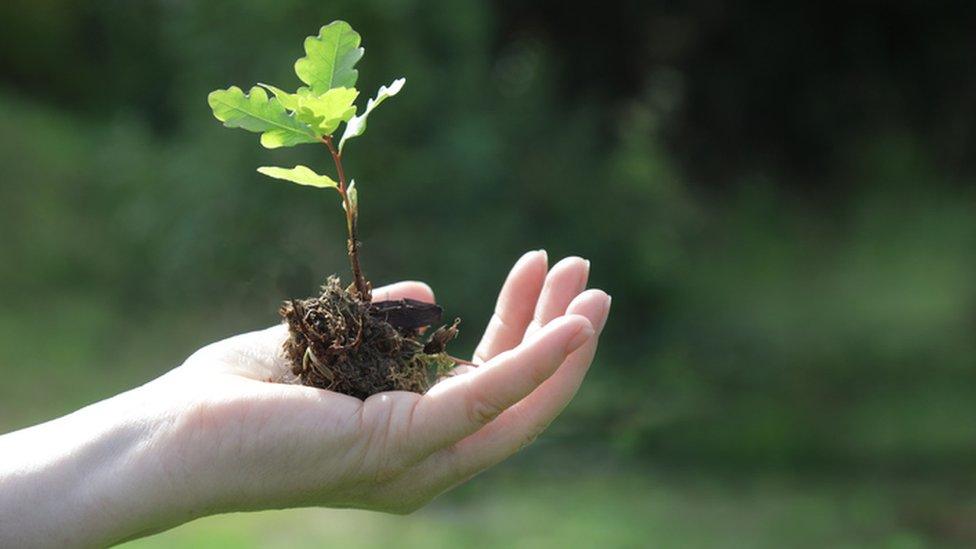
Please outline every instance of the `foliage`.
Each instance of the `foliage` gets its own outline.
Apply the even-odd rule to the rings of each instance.
[[[299,165],[290,169],[274,167],[261,167],[256,171],[270,177],[288,181],[301,185],[311,186],[321,188],[337,188],[337,183],[329,177],[317,174],[309,168],[303,165]]]
[[[323,94],[332,89],[343,87],[350,88],[354,87],[358,78],[358,72],[354,67],[364,54],[364,49],[360,47],[361,37],[345,21],[336,21],[321,28],[318,36],[309,36],[304,43],[306,55],[295,62],[295,71],[298,77],[311,88],[311,92],[317,95]]]
[[[219,90],[209,94],[208,101],[216,118],[231,128],[241,128],[249,131],[261,133],[261,144],[268,148],[274,148],[296,145],[302,143],[316,143],[319,137],[310,125],[288,113],[277,99],[270,99],[261,87],[253,87],[247,96],[239,87],[232,87],[226,90]]]
[[[340,195],[347,222],[349,259],[355,286],[359,297],[369,300],[370,286],[363,273],[359,257],[358,222],[358,190],[351,180],[348,186],[341,158],[345,141],[365,133],[367,116],[382,102],[399,92],[405,82],[404,78],[397,79],[389,87],[381,86],[375,99],[369,100],[362,114],[357,115],[353,102],[360,93],[354,88],[359,75],[354,65],[364,56],[360,36],[345,21],[335,21],[322,27],[318,35],[308,37],[304,44],[306,55],[295,63],[295,73],[306,85],[290,93],[269,84],[254,87],[248,97],[237,87],[211,92],[209,102],[216,118],[228,126],[262,133],[261,142],[267,149],[320,142],[327,146],[336,168],[338,181],[318,174],[303,165],[291,169],[264,167],[257,170],[264,175],[302,185],[334,189]],[[336,148],[332,135],[344,121],[347,126]],[[271,91],[276,97],[269,99],[264,89]]]
[[[361,135],[365,132],[368,115],[380,104],[388,98],[397,94],[402,88],[405,82],[404,77],[393,81],[389,86],[381,86],[375,98],[368,101],[364,112],[349,119],[344,132],[339,143],[339,151],[341,153],[347,140]]]
[[[295,73],[305,85],[290,93],[272,85],[264,84],[253,87],[247,96],[238,86],[212,92],[207,98],[215,117],[229,127],[262,133],[261,144],[267,148],[289,147],[295,145],[328,141],[331,149],[331,136],[344,121],[347,125],[338,147],[340,155],[346,140],[365,133],[367,116],[383,101],[399,92],[405,82],[404,78],[397,79],[389,87],[381,86],[375,99],[369,100],[362,114],[357,115],[353,103],[359,93],[355,87],[359,71],[354,67],[364,54],[360,36],[346,21],[335,21],[322,27],[318,35],[307,37],[304,43],[306,55],[295,62]],[[316,174],[303,165],[290,170],[264,167],[258,170],[262,174],[303,185],[335,189],[345,196],[344,181],[337,184],[330,178]],[[276,97],[269,99],[265,89]]]

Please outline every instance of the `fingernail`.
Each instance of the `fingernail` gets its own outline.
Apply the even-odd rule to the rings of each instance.
[[[596,333],[602,333],[607,321],[611,307],[612,297],[603,292],[604,298],[604,302],[600,312],[591,319],[591,323],[593,326]]]
[[[534,256],[540,251],[536,250],[532,250],[526,252],[520,257],[516,263],[518,264],[532,260],[536,257]]]
[[[588,341],[595,333],[593,328],[589,324],[580,329],[568,343],[566,349],[566,354],[572,353]]]
[[[542,254],[543,257],[546,264],[548,264],[548,254],[546,250],[544,249],[539,249],[538,252]]]

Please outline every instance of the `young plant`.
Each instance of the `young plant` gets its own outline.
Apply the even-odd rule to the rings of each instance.
[[[259,84],[246,93],[236,86],[212,92],[207,99],[215,117],[226,126],[261,133],[260,144],[269,149],[306,144],[325,145],[335,168],[336,178],[319,174],[302,164],[292,168],[258,167],[261,174],[302,185],[337,191],[346,217],[347,249],[353,281],[349,289],[342,289],[336,277],[330,277],[319,297],[284,302],[281,313],[289,325],[291,337],[284,347],[293,363],[293,371],[304,384],[336,390],[363,398],[378,391],[395,389],[421,391],[454,362],[443,350],[457,332],[457,323],[439,329],[425,342],[419,341],[424,328],[441,320],[441,309],[435,305],[406,300],[371,304],[371,285],[361,268],[358,222],[359,207],[357,186],[343,170],[342,157],[346,142],[365,133],[369,115],[388,98],[398,94],[406,81],[402,77],[381,88],[358,115],[354,102],[360,93],[355,87],[359,72],[355,67],[364,54],[360,35],[345,21],[335,21],[322,27],[318,35],[305,38],[305,55],[294,64],[296,75],[305,84],[292,93],[268,84]],[[345,126],[337,143],[335,136],[341,124]]]
[[[371,289],[361,269],[357,231],[358,211],[358,194],[353,180],[347,182],[342,163],[342,152],[347,141],[365,133],[368,115],[386,99],[397,94],[405,84],[405,78],[396,79],[388,86],[381,86],[375,98],[369,100],[363,112],[359,115],[353,103],[359,94],[355,86],[359,74],[355,66],[364,54],[360,35],[345,21],[335,21],[321,28],[319,35],[307,37],[304,44],[306,55],[295,62],[295,73],[304,84],[292,94],[269,84],[257,84],[246,94],[236,86],[212,92],[207,99],[215,117],[229,127],[261,133],[260,144],[269,149],[306,144],[325,144],[335,165],[338,182],[326,175],[320,175],[302,164],[289,169],[277,167],[260,167],[257,171],[270,177],[304,185],[337,190],[346,214],[348,238],[348,252],[355,288],[360,298],[369,301]],[[337,146],[333,136],[342,122],[345,127]]]

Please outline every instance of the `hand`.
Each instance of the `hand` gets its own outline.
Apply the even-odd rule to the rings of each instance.
[[[547,273],[545,252],[529,252],[514,266],[500,293],[495,312],[473,359],[479,367],[464,367],[423,394],[387,391],[364,400],[304,386],[270,383],[289,368],[280,350],[288,332],[283,325],[231,338],[203,348],[173,371],[134,391],[110,412],[103,410],[98,416],[136,416],[147,434],[125,453],[125,474],[117,484],[114,502],[129,502],[127,508],[86,515],[84,522],[90,530],[101,521],[113,522],[113,530],[89,538],[103,542],[163,529],[211,513],[303,506],[351,507],[401,513],[413,511],[443,492],[509,456],[535,439],[571,400],[588,369],[609,310],[610,298],[600,290],[586,290],[589,263],[579,258],[566,258]],[[423,283],[403,282],[374,291],[375,300],[409,298],[433,302],[433,292]],[[128,533],[121,527],[131,521]]]
[[[169,376],[168,382],[182,387],[172,392],[193,395],[175,429],[173,459],[195,474],[189,488],[205,501],[208,494],[223,496],[209,504],[219,511],[312,505],[364,508],[395,512],[411,512],[446,490],[516,452],[539,435],[572,398],[597,348],[593,331],[602,329],[609,307],[609,296],[597,290],[586,291],[588,263],[578,258],[565,259],[548,274],[544,252],[530,252],[515,265],[502,290],[495,313],[473,360],[481,364],[440,382],[424,395],[406,392],[380,393],[364,401],[336,393],[300,386],[265,383],[289,368],[280,350],[288,332],[284,326],[234,337],[202,349]],[[375,291],[377,300],[405,298],[433,301],[432,291],[422,283],[404,282]]]

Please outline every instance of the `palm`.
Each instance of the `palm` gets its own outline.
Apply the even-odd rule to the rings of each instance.
[[[267,382],[287,376],[288,364],[280,350],[288,332],[283,325],[227,339],[202,349],[163,379],[169,379],[197,413],[185,417],[192,442],[183,441],[180,447],[195,449],[179,457],[212,469],[213,484],[234,484],[235,501],[212,503],[227,510],[302,505],[341,505],[395,511],[411,511],[445,490],[509,456],[535,438],[573,397],[592,359],[598,341],[587,335],[602,328],[609,306],[609,298],[599,290],[585,291],[589,264],[575,257],[562,261],[547,273],[545,254],[532,251],[515,265],[500,293],[496,310],[472,359],[483,367],[463,367],[423,395],[405,392],[378,393],[364,401],[341,394],[301,386]],[[374,299],[410,298],[433,302],[433,294],[424,283],[404,282],[374,291]],[[190,386],[207,388],[196,397],[184,393]]]

